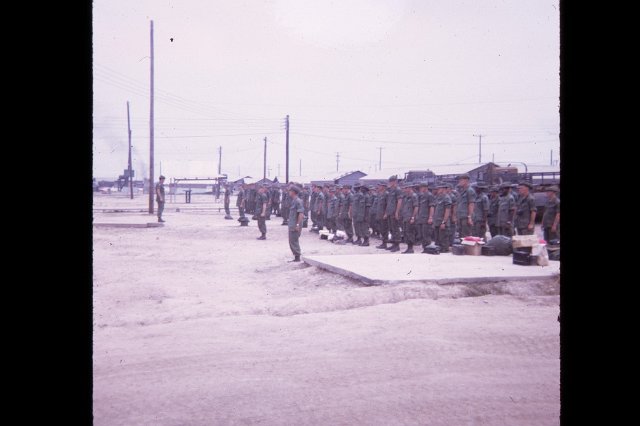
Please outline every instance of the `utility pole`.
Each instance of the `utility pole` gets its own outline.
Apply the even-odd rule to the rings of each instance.
[[[154,214],[154,134],[154,56],[153,33],[153,19],[150,22],[150,164],[149,187],[149,214]]]
[[[492,153],[492,162],[495,163],[495,155],[496,154]]]
[[[303,160],[299,159],[299,175],[301,178],[302,174],[302,161]]]
[[[383,147],[378,147],[379,151],[380,151],[379,154],[379,159],[378,170],[381,170],[382,151]]]
[[[130,199],[133,199],[133,186],[132,165],[132,156],[131,135],[130,120],[129,105],[129,101],[127,101],[127,113],[128,135],[128,173],[129,179]]]
[[[263,170],[263,179],[266,179],[266,173],[267,165],[266,167],[267,161],[267,137],[264,137],[264,151]]]
[[[287,115],[285,124],[286,126],[286,163],[285,167],[286,175],[285,183],[289,183],[289,115]]]
[[[481,140],[483,135],[479,134],[480,135],[472,135],[475,137],[479,137],[479,164],[481,164]]]
[[[221,175],[221,162],[222,148],[223,147],[219,146],[219,153],[218,170],[218,175]]]
[[[551,149],[550,160],[550,166],[553,166],[553,149]]]
[[[336,170],[338,173],[339,169],[339,159],[340,153],[338,152],[336,152]]]

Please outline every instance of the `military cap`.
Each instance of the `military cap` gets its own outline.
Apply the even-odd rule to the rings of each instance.
[[[295,185],[292,185],[289,189],[289,191],[292,191],[296,193],[296,194],[300,194],[301,190],[302,189]]]
[[[556,193],[560,192],[559,187],[555,185],[554,185],[547,188],[546,187],[546,191],[551,191]]]
[[[165,176],[161,175],[160,174],[159,179],[165,179]]]
[[[488,189],[488,186],[484,184],[477,184],[476,183],[475,188],[479,190],[484,190]]]
[[[527,182],[523,182],[525,181],[518,183],[518,186],[525,186],[529,188],[530,190],[533,189],[533,185],[531,183]]]
[[[394,175],[390,176],[388,180],[389,182],[393,181],[397,181],[398,179],[397,175]]]
[[[442,182],[437,184],[436,184],[435,188],[437,189],[442,188],[446,188],[448,187],[446,183]]]
[[[457,176],[457,179],[470,179],[470,177],[467,173],[463,173],[463,174]]]
[[[507,189],[511,187],[511,184],[507,183],[503,183],[498,187],[501,189]]]
[[[499,189],[498,186],[494,185],[490,187],[490,192],[498,192]]]

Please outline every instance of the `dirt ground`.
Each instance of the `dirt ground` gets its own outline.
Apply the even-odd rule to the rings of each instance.
[[[292,257],[281,217],[267,221],[267,241],[259,241],[256,221],[242,228],[236,220],[225,220],[212,196],[197,195],[191,204],[166,204],[164,228],[93,228],[93,412],[95,425],[472,425],[558,425],[560,412],[559,281],[454,285],[407,284],[371,286],[300,263],[287,263]],[[373,246],[334,245],[303,229],[301,240],[303,255],[324,254],[381,253]],[[94,209],[148,207],[147,196],[131,200],[118,194],[95,194]],[[155,222],[155,216],[137,212],[106,213],[95,209],[94,222]]]

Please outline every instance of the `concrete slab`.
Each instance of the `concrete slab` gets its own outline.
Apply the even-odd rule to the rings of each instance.
[[[494,282],[509,280],[538,280],[558,276],[560,271],[560,262],[550,261],[548,266],[522,266],[512,264],[512,256],[455,256],[449,253],[433,255],[419,253],[409,254],[399,254],[384,253],[380,254],[333,255],[303,256],[301,260],[310,265],[359,280],[370,285],[409,282],[422,282],[440,284]]]
[[[94,221],[93,225],[97,227],[106,227],[129,228],[142,228],[163,227],[164,223],[153,222],[145,223],[111,223],[107,222],[101,223],[95,223]]]

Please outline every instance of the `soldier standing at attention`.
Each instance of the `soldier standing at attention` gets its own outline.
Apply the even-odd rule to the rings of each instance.
[[[230,220],[228,219],[233,219],[230,214],[230,201],[231,189],[229,184],[225,184],[224,189],[224,203],[225,215],[225,219]]]
[[[487,223],[490,204],[487,195],[483,192],[487,187],[481,184],[477,184],[475,188],[476,195],[475,202],[475,207],[473,213],[473,231],[472,235],[486,240]]]
[[[457,226],[460,239],[461,238],[472,235],[473,226],[473,214],[475,206],[475,202],[476,194],[474,190],[470,188],[469,183],[470,178],[468,174],[463,174],[458,176],[458,183],[459,193],[456,210]]]
[[[338,199],[336,195],[336,189],[332,185],[329,189],[329,199],[327,205],[327,227],[334,235],[337,231],[337,226],[336,221],[338,209]]]
[[[497,186],[492,186],[490,189],[489,208],[488,217],[488,221],[489,231],[492,237],[498,234],[498,230],[497,221],[499,205],[498,188]]]
[[[159,177],[159,182],[155,185],[156,201],[158,204],[158,210],[157,212],[158,222],[166,222],[162,218],[162,214],[164,209],[165,201],[165,190],[164,186],[165,176],[161,175]]]
[[[388,223],[388,228],[391,233],[391,238],[392,246],[386,249],[392,252],[396,252],[400,250],[399,246],[401,238],[400,229],[400,214],[402,203],[402,192],[398,187],[398,180],[396,175],[394,175],[389,178],[386,201],[386,209],[383,217]]]
[[[402,216],[403,224],[402,228],[404,236],[404,240],[408,246],[406,250],[402,252],[403,254],[414,253],[413,246],[416,240],[416,231],[417,231],[415,223],[417,214],[419,209],[418,197],[410,183],[405,183],[403,186],[404,193],[402,201]]]
[[[525,182],[521,182],[518,186],[519,197],[516,202],[516,213],[515,226],[519,235],[533,235],[535,227],[535,219],[537,212],[535,200],[533,196],[530,192],[533,188],[532,184]]]
[[[281,215],[283,219],[283,221],[281,225],[287,225],[288,223],[289,213],[289,209],[291,201],[291,200],[288,189],[288,185],[284,184],[286,185],[283,185],[283,190],[281,206]]]
[[[456,236],[457,226],[457,214],[458,192],[453,189],[453,185],[449,183],[446,184],[445,193],[451,198],[451,214],[449,223],[447,223],[450,240],[449,245],[453,244],[453,240],[454,240]]]
[[[560,204],[560,200],[557,195],[560,189],[556,186],[551,186],[546,190],[547,200],[544,213],[542,219],[542,223],[544,239],[548,244],[550,240],[559,239]]]
[[[450,243],[449,228],[452,201],[447,193],[448,185],[443,183],[436,186],[437,190],[437,195],[435,200],[434,219],[434,237],[436,244],[440,246],[442,252],[448,252]]]
[[[343,185],[342,189],[343,197],[340,216],[343,226],[344,230],[347,235],[347,240],[346,238],[345,243],[354,243],[353,236],[354,236],[352,218],[352,210],[353,196],[350,185]]]
[[[498,214],[497,219],[498,235],[503,235],[509,237],[513,237],[513,226],[512,222],[515,211],[515,202],[513,197],[510,193],[510,186],[507,182],[500,185],[500,194],[498,206]]]
[[[389,232],[388,221],[385,216],[386,209],[387,191],[386,184],[380,182],[377,186],[377,204],[375,214],[375,218],[382,242],[380,245],[376,246],[376,248],[381,249],[387,249],[387,244],[389,240]]]
[[[310,227],[309,232],[313,232],[317,230],[316,207],[316,201],[318,193],[318,189],[316,185],[312,183],[311,187],[311,191],[309,204],[310,210],[310,217],[312,224],[311,229]]]
[[[237,197],[236,206],[237,206],[239,211],[240,219],[245,217],[245,211],[244,213],[245,205],[245,191],[246,185],[242,184],[238,193]]]
[[[272,188],[271,189],[271,213],[277,216],[280,216],[280,210],[279,206],[280,202],[280,189],[277,184],[273,184]]]
[[[304,217],[304,207],[299,197],[301,190],[298,186],[292,185],[288,192],[291,202],[289,211],[288,226],[289,242],[290,248],[295,258],[291,262],[300,262],[301,250],[299,243],[299,238],[301,234],[302,224]]]
[[[293,184],[302,188],[301,192],[299,196],[303,204],[304,210],[304,218],[302,227],[307,229],[308,225],[308,221],[310,208],[309,197],[310,199],[310,191],[308,185],[303,185],[299,183],[295,183]]]
[[[418,212],[416,218],[416,223],[418,238],[422,245],[423,249],[422,253],[426,253],[426,247],[431,244],[432,240],[433,229],[434,199],[433,195],[429,191],[427,182],[423,182],[419,184],[418,205]]]
[[[364,195],[364,200],[365,205],[364,210],[364,219],[361,225],[362,229],[361,233],[362,233],[364,239],[361,246],[369,246],[370,231],[370,227],[371,221],[370,221],[373,202],[373,197],[370,193],[370,188],[364,185],[360,187]]]
[[[268,212],[269,201],[267,194],[267,185],[261,185],[258,191],[256,198],[256,214],[258,223],[258,227],[262,235],[256,239],[260,240],[266,240],[266,219]]]
[[[326,196],[327,190],[321,185],[317,185],[317,192],[314,209],[315,209],[316,224],[318,232],[324,228],[326,220]]]
[[[353,245],[361,245],[363,241],[363,228],[365,208],[365,199],[364,195],[360,190],[360,184],[356,183],[353,188],[355,192],[352,196],[352,204],[351,209],[353,225],[354,231],[357,238]]]

